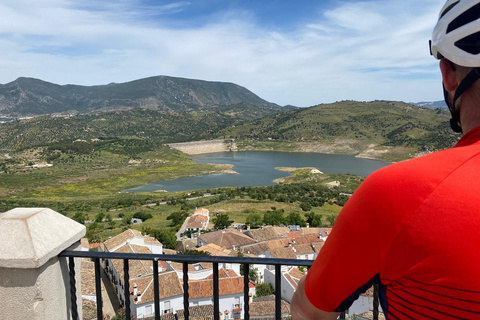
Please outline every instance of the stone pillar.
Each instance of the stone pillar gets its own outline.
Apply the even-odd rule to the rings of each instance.
[[[0,319],[11,320],[60,320],[71,319],[71,303],[68,264],[67,258],[59,258],[58,254],[67,248],[78,249],[81,238],[86,234],[86,227],[50,209],[42,208],[17,208],[4,213],[0,214]],[[80,259],[75,259],[76,264],[77,294],[79,316],[81,320]]]

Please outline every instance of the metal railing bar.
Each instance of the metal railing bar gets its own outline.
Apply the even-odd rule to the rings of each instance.
[[[126,320],[131,320],[130,299],[129,275],[129,261],[128,259],[124,259],[124,292],[125,308]]]
[[[145,260],[152,260],[156,258],[160,261],[188,262],[201,263],[201,262],[212,263],[245,264],[243,263],[254,264],[280,265],[297,266],[312,266],[313,260],[286,259],[266,258],[236,257],[198,256],[176,255],[150,254],[139,254],[127,253],[105,252],[75,251],[65,250],[58,255],[61,257],[76,257],[97,258],[120,259]]]
[[[281,265],[275,265],[275,319],[277,320],[281,320]]]
[[[244,320],[248,320],[250,319],[249,310],[249,271],[250,265],[248,264],[243,264],[244,284]]]
[[[160,300],[159,293],[159,286],[158,267],[158,259],[154,259],[153,261],[153,265],[154,291],[154,302],[155,316],[155,320],[160,320],[160,311],[159,298]]]
[[[183,262],[183,273],[184,299],[183,297],[184,301],[183,300],[184,306],[184,318],[185,320],[189,320],[189,298],[188,271],[188,262]]]
[[[99,258],[95,258],[94,262],[95,274],[95,284],[96,292],[97,312],[97,319],[99,320],[103,320],[103,314],[102,305],[103,305],[101,289],[101,281],[100,264],[100,260]]]
[[[213,265],[213,288],[214,308],[214,320],[220,320],[220,316],[219,311],[220,313],[219,306],[219,277],[218,266],[218,262],[214,262]]]
[[[373,295],[374,299],[373,304],[373,320],[378,320],[379,318],[379,284],[374,284],[373,291]]]
[[[77,296],[76,289],[75,268],[74,258],[73,257],[69,257],[69,270],[71,302],[71,310],[72,320],[77,320],[79,319],[78,315]]]

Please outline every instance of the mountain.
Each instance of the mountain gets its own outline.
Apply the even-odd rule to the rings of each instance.
[[[184,112],[206,110],[216,106],[228,106],[241,104],[253,106],[260,108],[281,111],[281,106],[265,101],[244,87],[231,83],[205,81],[163,76],[157,76],[124,83],[92,86],[66,85],[60,85],[47,82],[38,79],[21,77],[14,81],[0,86],[0,114],[14,116],[40,115],[58,113],[80,113],[80,114],[140,108],[164,111]]]
[[[422,102],[412,103],[413,105],[420,106],[425,108],[429,108],[436,109],[434,108],[446,109],[447,107],[447,106],[444,100],[439,100],[441,101],[426,102]]]
[[[403,147],[418,150],[437,150],[452,146],[460,138],[450,130],[448,110],[423,108],[402,102],[386,101],[359,102],[354,101],[343,101],[330,104],[323,104],[308,108],[304,108],[277,114],[252,121],[243,125],[225,129],[223,135],[241,140],[261,141],[318,142],[337,145],[349,142],[358,145],[358,151],[371,144],[387,147]]]

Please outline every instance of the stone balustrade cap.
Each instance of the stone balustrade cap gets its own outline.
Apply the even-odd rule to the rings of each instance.
[[[47,261],[80,240],[86,233],[85,226],[50,209],[46,208],[17,208],[0,214],[0,267],[9,268],[38,268],[45,264]]]

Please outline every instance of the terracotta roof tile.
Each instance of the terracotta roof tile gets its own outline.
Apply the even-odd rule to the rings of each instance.
[[[182,241],[177,243],[177,245],[175,249],[178,251],[182,251],[188,249],[195,249],[197,245],[197,240],[195,239],[186,239]]]
[[[89,260],[90,259],[82,259],[81,264],[81,287],[82,295],[96,296],[95,283],[95,277],[94,262]]]
[[[304,235],[313,234],[318,235],[320,231],[320,228],[315,228],[309,227],[311,228],[301,228],[301,233]]]
[[[133,238],[136,237],[142,237],[142,234],[137,230],[132,229],[128,229],[120,234],[104,242],[105,245],[108,250],[108,251],[112,251],[115,248],[119,246],[128,240]]]
[[[186,223],[186,228],[205,228],[206,226],[205,224],[207,220],[207,217],[203,215],[195,215],[193,216],[188,218],[187,225]]]
[[[281,237],[286,237],[286,236],[290,231],[288,227],[287,227],[265,226],[264,227],[257,229],[252,229],[246,232],[251,234],[252,238],[259,242],[261,241],[265,241],[278,238]]]
[[[191,306],[188,308],[189,312],[189,319],[194,320],[213,320],[214,318],[214,310],[213,305],[204,305],[200,306]],[[178,320],[182,320],[185,318],[184,313],[184,309],[180,309],[182,310],[177,310],[177,313],[176,313]]]
[[[224,278],[235,278],[240,276],[234,271],[235,270],[230,269],[220,268],[219,271],[219,279]],[[213,279],[213,272],[212,274],[206,277],[205,279]]]
[[[253,244],[242,247],[241,249],[243,253],[249,253],[253,254],[257,256],[261,254],[263,254],[268,250],[274,248],[282,248],[287,246],[291,240],[292,239],[286,238],[280,238],[276,239],[270,240],[264,242],[258,243]]]
[[[175,250],[164,248],[163,249],[163,254],[170,255],[176,255],[177,253],[177,251]]]
[[[294,252],[292,247],[284,247],[282,248],[273,248],[268,250],[269,253],[274,257],[280,259],[296,259],[297,257],[295,252]]]
[[[132,297],[136,304],[141,304],[154,301],[154,294],[153,275],[145,278],[130,280],[130,290]],[[176,296],[183,294],[183,289],[179,279],[176,272],[170,272],[163,272],[159,273],[159,293],[160,299],[163,299]],[[137,285],[137,289],[141,294],[141,301],[135,301],[133,294],[133,289],[135,284]]]
[[[208,244],[212,243],[225,248],[230,249],[234,247],[239,247],[256,242],[252,238],[234,229],[229,229],[225,230],[221,230],[213,232],[202,234],[197,238]]]
[[[189,281],[189,297],[192,299],[207,297],[213,297],[213,280],[209,279],[205,279],[203,280],[193,281]],[[243,277],[238,277],[234,278],[219,278],[219,295],[239,294],[243,293]],[[250,283],[249,288],[255,287],[254,284]]]
[[[152,262],[147,260],[129,260],[129,272],[131,279],[140,276],[145,276],[153,274],[152,266]],[[126,244],[119,248],[114,252],[125,253],[142,253],[151,254],[152,252],[146,247],[130,244]],[[124,263],[122,259],[112,259],[111,262],[121,279],[123,279],[123,263]]]
[[[250,303],[250,316],[253,317],[262,317],[260,316],[266,317],[275,316],[275,301],[257,301],[259,302],[254,302]],[[284,300],[281,300],[281,313],[284,314],[290,314],[290,304]]]
[[[228,249],[222,247],[212,243],[203,246],[195,249],[198,251],[202,251],[210,253],[211,256],[230,256],[232,253],[232,251]]]
[[[209,210],[205,208],[201,207],[203,208],[199,208],[194,211],[194,214],[201,213],[205,213],[209,214]]]
[[[290,238],[294,238],[302,236],[301,232],[299,231],[292,231],[290,232],[286,235]]]

